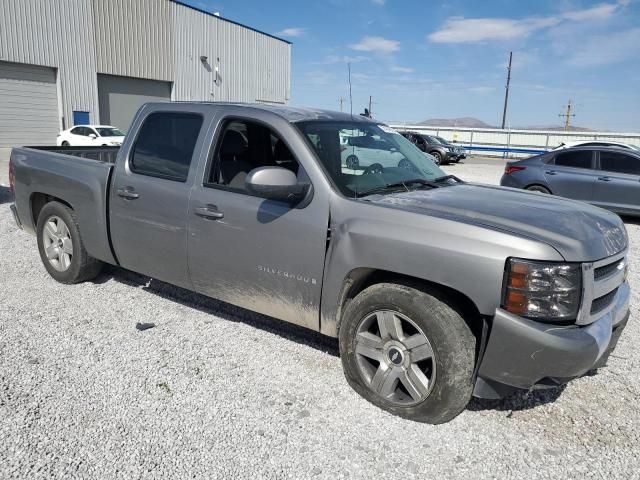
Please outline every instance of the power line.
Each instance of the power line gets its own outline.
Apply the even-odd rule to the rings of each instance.
[[[560,114],[557,116],[564,118],[564,127],[565,131],[568,131],[570,127],[570,121],[571,117],[575,117],[575,114],[572,113],[572,101],[573,100],[569,99],[566,109],[565,113]]]
[[[501,128],[504,129],[505,127],[507,109],[509,92],[510,81],[511,77],[512,61],[512,52],[510,52],[508,65],[507,72],[507,80],[505,90],[505,95],[503,112]]]

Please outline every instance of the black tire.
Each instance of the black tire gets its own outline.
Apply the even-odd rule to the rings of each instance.
[[[433,151],[432,153],[431,151],[431,155],[435,157],[436,161],[436,165],[441,165],[447,163],[443,161],[443,157],[441,153],[437,151]]]
[[[102,262],[88,255],[83,244],[74,211],[67,206],[58,202],[54,201],[46,204],[40,212],[37,222],[37,237],[38,247],[41,259],[46,270],[56,281],[66,284],[75,284],[95,278],[100,272],[103,265]],[[66,270],[62,271],[57,270],[48,259],[45,250],[43,231],[48,221],[54,217],[59,217],[67,227],[72,243],[72,253],[69,266]]]
[[[61,145],[64,146],[68,146],[70,145],[68,141],[63,141]]]
[[[357,156],[355,155],[350,155],[346,158],[345,163],[346,167],[350,169],[354,170],[359,168],[359,160]]]
[[[340,353],[345,375],[349,384],[363,397],[373,404],[393,414],[415,421],[436,424],[444,423],[453,419],[465,409],[473,392],[476,340],[463,318],[452,306],[448,299],[438,291],[421,285],[394,283],[375,284],[366,289],[350,302],[345,310],[339,332]],[[409,318],[421,329],[432,347],[435,364],[433,384],[425,399],[415,404],[406,406],[390,401],[370,388],[362,373],[355,350],[357,329],[372,313],[381,310],[391,310]]]
[[[546,194],[551,194],[550,190],[540,185],[532,185],[527,187],[526,186],[526,190],[531,191],[538,192]]]

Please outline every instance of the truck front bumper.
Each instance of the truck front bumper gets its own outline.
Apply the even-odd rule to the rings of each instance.
[[[513,315],[501,309],[496,310],[488,340],[481,361],[473,395],[482,398],[501,398],[521,389],[546,388],[561,385],[594,369],[604,366],[610,354],[613,350],[629,318],[629,308],[630,290],[626,282],[621,285],[616,293],[614,308],[591,324],[584,326],[560,326],[533,321]]]
[[[19,228],[22,229],[22,224],[20,221],[15,204],[11,204],[10,207],[14,220]]]

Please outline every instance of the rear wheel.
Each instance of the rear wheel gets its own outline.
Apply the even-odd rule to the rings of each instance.
[[[39,215],[37,223],[37,236],[39,252],[45,268],[52,277],[59,282],[67,284],[77,283],[95,278],[99,273],[102,267],[102,262],[88,255],[82,242],[74,212],[67,206],[58,202],[50,202],[43,207]]]
[[[339,333],[340,353],[347,381],[359,394],[372,403],[394,414],[416,421],[436,424],[450,421],[465,408],[472,394],[475,347],[475,338],[462,318],[439,292],[417,286],[387,283],[371,286],[361,293],[346,307]]]
[[[68,141],[63,141],[61,145],[64,146],[68,146],[70,145]]]
[[[530,191],[538,192],[546,194],[551,194],[551,192],[546,188],[542,186],[538,185],[532,185],[525,188]]]

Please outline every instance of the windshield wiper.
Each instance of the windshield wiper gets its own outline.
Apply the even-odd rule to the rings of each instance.
[[[433,188],[437,188],[442,187],[438,183],[420,178],[411,179],[397,182],[390,183],[385,185],[374,187],[370,189],[360,192],[358,192],[358,196],[364,196],[376,193],[381,193],[395,188],[404,187],[407,191],[411,190],[408,185],[416,184]]]
[[[438,183],[450,180],[451,179],[455,180],[458,183],[464,183],[464,181],[453,175],[448,175],[444,176],[438,177],[433,180],[433,182]]]

